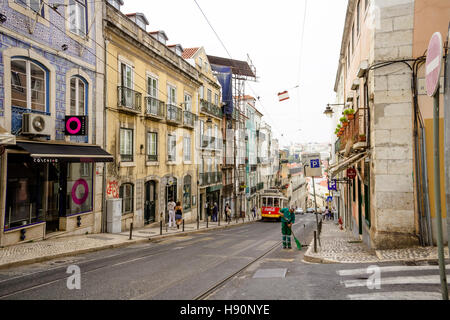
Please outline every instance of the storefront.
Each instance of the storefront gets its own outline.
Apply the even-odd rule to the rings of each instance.
[[[88,145],[17,141],[16,145],[8,147],[1,158],[2,186],[1,191],[2,219],[0,240],[0,245],[5,246],[25,241],[44,239],[53,233],[89,231],[94,222],[94,215],[95,171],[97,162],[109,162],[113,160],[112,156],[97,146]]]

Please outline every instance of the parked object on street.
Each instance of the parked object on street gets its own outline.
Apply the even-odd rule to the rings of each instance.
[[[281,216],[280,213],[280,209],[286,206],[288,202],[288,199],[282,195],[282,193],[276,190],[267,190],[262,197],[262,206],[261,213],[262,219],[266,219],[273,220],[273,219],[280,220]]]
[[[295,214],[299,214],[303,215],[304,213],[303,209],[302,208],[298,208],[295,210]]]
[[[313,208],[307,208],[306,212],[309,213],[314,213],[315,212]]]

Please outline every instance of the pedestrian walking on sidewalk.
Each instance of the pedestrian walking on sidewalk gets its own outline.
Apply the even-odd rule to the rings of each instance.
[[[179,200],[176,204],[175,211],[175,217],[176,221],[177,229],[179,229],[180,225],[182,222],[182,209],[180,201]]]
[[[253,218],[257,217],[256,216],[256,206],[253,206],[252,210]]]
[[[226,220],[227,222],[231,222],[231,209],[228,203],[227,202],[225,209]]]
[[[214,205],[212,211],[212,220],[213,222],[217,222],[218,214],[218,206],[216,202],[214,202]]]
[[[169,216],[169,228],[171,228],[175,226],[175,211],[176,203],[171,199],[170,199],[167,205],[167,208]]]
[[[292,249],[291,240],[291,235],[292,233],[291,228],[293,224],[295,221],[295,214],[293,209],[284,208],[280,210],[282,229],[281,227],[283,244],[283,249]]]

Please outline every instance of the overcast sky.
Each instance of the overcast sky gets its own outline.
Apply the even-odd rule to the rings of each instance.
[[[261,97],[257,107],[264,115],[264,120],[272,126],[275,137],[280,138],[283,145],[292,142],[331,142],[333,131],[330,120],[323,115],[327,103],[334,103],[334,85],[347,3],[347,0],[283,0],[273,1],[251,0],[196,0],[224,44],[233,59],[247,60],[247,53],[257,69],[258,83],[248,83],[246,94]],[[150,23],[147,31],[164,30],[169,38],[168,44],[180,44],[185,48],[203,46],[209,55],[228,57],[227,53],[208,24],[194,0],[168,0],[160,1],[124,0],[125,5],[121,7],[123,13],[140,12],[145,14]],[[289,91],[290,99],[279,103],[277,94],[285,90]],[[305,1],[307,1],[303,45],[302,49],[302,31],[305,8]],[[292,89],[299,84],[300,88]]]

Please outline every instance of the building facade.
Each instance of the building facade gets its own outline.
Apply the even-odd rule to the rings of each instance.
[[[182,58],[178,46],[169,47],[156,36],[146,31],[147,20],[144,15],[138,13],[126,15],[109,3],[105,7],[105,43],[107,71],[107,81],[105,86],[106,108],[107,112],[106,121],[107,150],[115,156],[115,161],[107,166],[107,198],[112,199],[117,198],[122,199],[122,230],[128,229],[131,223],[136,227],[168,219],[167,203],[171,200],[181,202],[186,222],[197,220],[198,197],[197,182],[198,176],[195,158],[196,130],[199,107],[198,92],[202,84],[197,69]]]
[[[349,1],[335,87],[337,98],[335,110],[335,122],[343,126],[334,146],[335,152],[333,163],[330,168],[331,176],[342,181],[347,178],[346,171],[350,167],[356,170],[356,177],[339,185],[341,197],[339,203],[345,226],[372,248],[397,248],[420,244],[431,244],[430,237],[435,235],[434,206],[424,199],[434,199],[434,190],[422,182],[430,177],[429,186],[433,185],[431,172],[432,124],[427,120],[420,124],[419,110],[425,120],[431,118],[431,102],[421,92],[420,85],[424,77],[424,52],[433,31],[447,32],[449,3],[445,1],[432,2],[423,0],[395,1]],[[353,117],[339,123],[345,109],[354,109]],[[428,157],[428,166],[424,165],[424,157]],[[442,9],[436,14],[436,5]],[[432,10],[433,18],[429,19]]]
[[[103,92],[104,70],[102,62],[102,52],[99,48],[103,38],[101,26],[102,17],[101,2],[67,1],[60,3],[65,5],[52,10],[47,1],[29,1],[23,2],[8,0],[0,4],[1,11],[5,18],[0,25],[0,58],[0,127],[15,139],[9,146],[0,146],[0,247],[26,241],[39,240],[65,235],[102,232],[103,186],[104,162],[112,161],[112,156],[101,148],[104,142],[103,127]]]

